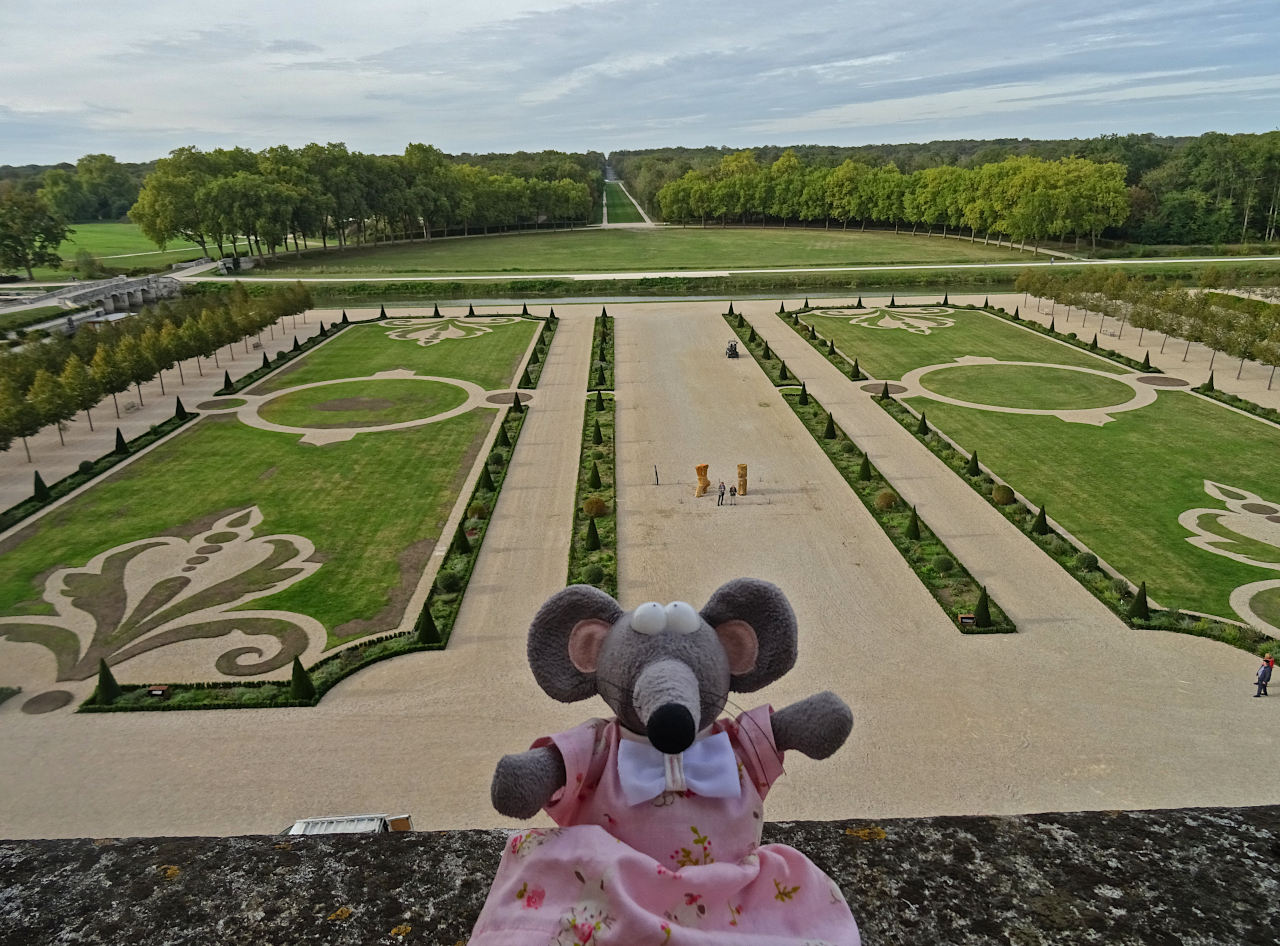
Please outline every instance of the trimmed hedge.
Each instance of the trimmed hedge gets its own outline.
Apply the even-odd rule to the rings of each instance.
[[[1206,384],[1191,389],[1196,393],[1267,421],[1280,426],[1280,411],[1262,405],[1216,388],[1210,388]]]
[[[617,529],[615,433],[615,401],[612,395],[604,397],[604,410],[597,408],[597,396],[588,395],[585,401],[574,515],[568,561],[567,584],[591,584],[616,597],[617,593]],[[605,504],[605,513],[597,517],[588,517],[585,508],[588,498],[600,498]],[[594,527],[598,548],[591,548],[590,531]],[[593,443],[596,429],[600,431],[600,444]],[[593,475],[593,469],[597,472],[599,485],[591,485],[598,479]]]
[[[596,317],[594,326],[592,342],[592,358],[588,378],[588,390],[614,390],[614,352],[613,319],[603,314]]]
[[[355,323],[345,322],[337,322],[325,328],[321,323],[321,330],[294,348],[283,350],[277,354],[274,363],[266,363],[232,382],[229,387],[225,386],[215,392],[215,396],[230,396],[245,389],[306,353]]]

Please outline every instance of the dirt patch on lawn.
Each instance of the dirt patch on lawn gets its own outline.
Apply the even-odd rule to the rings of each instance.
[[[362,397],[350,397],[346,398],[338,398],[313,405],[313,409],[320,411],[345,411],[368,410],[383,410],[394,406],[396,402],[384,398]]]
[[[380,611],[370,617],[352,620],[334,627],[332,633],[334,637],[345,638],[355,636],[366,636],[387,631],[397,626],[402,620],[409,601],[424,571],[436,543],[433,539],[424,539],[407,546],[399,557],[399,580],[391,591],[388,602]]]

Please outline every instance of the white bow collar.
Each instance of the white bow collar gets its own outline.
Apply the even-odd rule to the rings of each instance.
[[[700,734],[692,745],[682,753],[672,755],[664,754],[652,746],[646,738],[632,733],[620,726],[621,738],[618,749],[618,770],[622,791],[629,806],[637,805],[660,795],[665,791],[680,792],[689,790],[703,796],[721,798],[738,798],[741,792],[737,760],[727,734],[723,732],[712,735]]]

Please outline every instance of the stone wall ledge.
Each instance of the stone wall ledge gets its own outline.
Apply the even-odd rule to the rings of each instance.
[[[1280,941],[1280,807],[1258,807],[767,824],[764,840],[794,845],[827,871],[843,889],[868,944],[1015,944],[1019,946],[1078,944],[1274,944]],[[464,944],[489,888],[507,832],[462,830],[403,834],[315,837],[152,838],[0,841],[0,945],[119,944]]]

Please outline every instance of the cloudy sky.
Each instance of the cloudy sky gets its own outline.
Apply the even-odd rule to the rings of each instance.
[[[1111,132],[1262,132],[1280,127],[1280,0],[1071,0],[940,0],[815,2],[811,0],[510,0],[222,1],[205,5],[147,0],[0,0],[0,164],[52,163],[102,151],[132,162],[161,156],[174,148],[344,141],[354,150],[397,153],[410,141],[430,142],[447,151],[603,150],[671,145],[848,144],[998,137],[1080,137]]]

